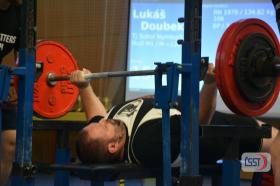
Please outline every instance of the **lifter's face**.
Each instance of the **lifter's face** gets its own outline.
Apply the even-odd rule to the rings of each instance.
[[[97,123],[91,124],[86,127],[86,130],[88,130],[89,134],[92,139],[94,139],[109,140],[109,141],[115,139],[117,135],[116,133],[115,126],[110,122],[105,119],[103,119]]]

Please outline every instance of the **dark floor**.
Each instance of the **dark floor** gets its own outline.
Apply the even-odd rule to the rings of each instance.
[[[124,184],[120,184],[119,181],[111,182],[107,182],[106,181],[105,186],[154,186],[155,184],[155,179],[145,179],[143,180],[126,180],[125,179]],[[40,174],[36,176],[35,181],[35,186],[50,186],[54,185],[54,178],[52,175],[48,174]],[[68,186],[91,186],[90,181],[84,180],[80,180],[79,178],[75,177],[71,177],[70,180],[70,185]],[[203,181],[203,186],[211,186],[211,182],[210,178],[205,177]],[[240,186],[251,186],[250,182],[248,181],[241,181],[241,182]],[[6,185],[9,186],[10,186],[10,184]]]

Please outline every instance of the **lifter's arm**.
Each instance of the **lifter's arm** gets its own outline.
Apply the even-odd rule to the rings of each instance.
[[[269,149],[269,151],[271,155],[271,160],[273,172],[274,178],[274,186],[280,186],[280,154],[280,134],[277,130],[277,134],[270,146]]]
[[[215,75],[214,68],[213,64],[209,64],[209,66],[206,75],[204,79],[204,84],[200,93],[199,112],[199,120],[200,124],[209,124],[211,120],[216,109],[216,103],[217,91],[216,80]]]
[[[107,115],[106,114],[106,110],[104,106],[99,99],[95,94],[91,86],[89,81],[85,80],[84,75],[91,72],[87,71],[89,70],[83,69],[83,71],[78,70],[73,72],[70,77],[70,81],[78,87],[80,91],[80,94],[82,101],[83,108],[85,112],[87,120],[89,120],[93,117],[98,115],[103,116]]]
[[[280,186],[280,136],[279,129],[272,127],[272,129],[271,138],[263,138],[262,147],[262,151],[270,153],[271,157],[271,162],[273,171],[274,179],[274,186]],[[256,120],[259,126],[261,126],[266,123],[265,122],[258,120]]]

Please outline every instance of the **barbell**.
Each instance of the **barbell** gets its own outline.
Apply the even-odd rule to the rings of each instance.
[[[223,100],[229,109],[238,114],[249,116],[255,116],[263,114],[271,108],[277,99],[279,92],[279,75],[280,63],[279,56],[280,52],[278,39],[269,25],[258,19],[246,19],[234,23],[227,28],[221,39],[217,50],[215,66],[217,86]],[[43,63],[43,70],[34,85],[34,111],[39,115],[46,118],[58,118],[71,110],[77,99],[79,92],[78,88],[69,82],[69,76],[71,72],[78,69],[76,61],[67,48],[57,42],[51,41],[42,41],[37,44],[36,63]],[[92,79],[110,77],[118,77],[152,75],[156,72],[153,70],[145,70],[143,71],[131,71],[109,72],[94,73],[86,75],[86,79]]]
[[[71,110],[77,99],[79,91],[76,86],[75,86],[69,82],[71,72],[75,70],[79,69],[76,61],[68,49],[61,44],[57,42],[45,40],[38,43],[36,47],[36,76],[34,86],[34,99],[33,108],[36,115],[46,118],[57,118],[62,116]],[[155,70],[141,70],[137,71],[125,71],[105,72],[91,73],[85,75],[85,79],[91,80],[103,78],[114,77],[140,76],[149,75],[153,75],[156,73]],[[208,65],[208,58],[202,58],[201,63],[201,77],[206,74],[207,69]],[[15,77],[14,81],[17,85],[17,78]]]

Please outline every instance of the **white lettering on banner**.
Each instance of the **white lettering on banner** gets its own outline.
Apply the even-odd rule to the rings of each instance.
[[[141,30],[144,31],[148,31],[146,30],[153,31],[183,31],[184,29],[184,24],[174,23],[169,23],[165,22],[161,23],[151,23],[146,21],[142,21],[141,24]]]
[[[159,9],[153,10],[147,9],[143,11],[133,10],[133,18],[136,19],[165,19],[166,17],[166,11],[163,9]]]
[[[0,47],[1,51],[3,51],[4,45],[3,43],[0,43]]]
[[[12,35],[8,35],[6,34],[0,33],[0,42],[14,44],[16,41],[17,37]]]

